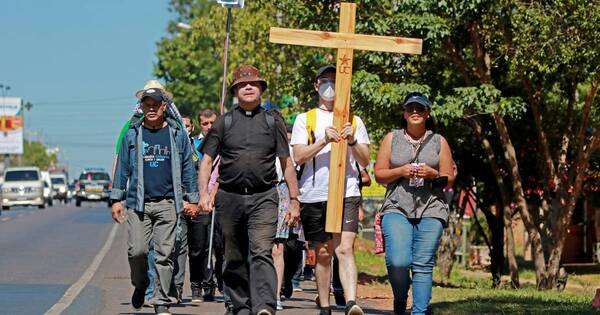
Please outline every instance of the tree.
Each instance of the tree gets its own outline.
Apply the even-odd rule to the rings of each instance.
[[[547,223],[547,247],[550,253],[544,279],[539,285],[546,288],[552,287],[556,281],[568,227],[576,204],[582,193],[584,176],[593,153],[600,147],[600,131],[591,125],[600,123],[597,109],[591,107],[597,103],[596,96],[600,79],[600,53],[598,49],[600,42],[600,11],[597,0],[587,4],[579,1],[542,1],[520,6],[521,10],[514,12],[513,27],[522,31],[513,35],[509,47],[514,53],[514,77],[520,81],[525,90],[533,117],[539,150],[538,159],[543,179],[543,194],[539,196],[541,200],[541,219]],[[546,118],[559,112],[566,113],[566,119],[555,120]]]
[[[38,167],[42,170],[47,170],[51,166],[56,164],[58,159],[56,153],[48,153],[46,146],[39,142],[31,141],[24,141],[24,151],[22,156],[11,156],[11,160],[10,164],[17,166],[34,166]]]
[[[493,279],[498,278],[504,264],[500,236],[505,232],[508,243],[508,263],[513,287],[519,285],[511,223],[516,208],[533,243],[537,285],[541,288],[551,288],[555,284],[567,229],[575,204],[581,195],[584,175],[591,158],[600,146],[599,115],[596,94],[600,80],[600,10],[599,1],[556,0],[544,1],[488,0],[443,1],[435,0],[382,1],[360,0],[358,4],[356,33],[417,37],[424,38],[424,54],[420,56],[396,56],[384,53],[357,52],[355,56],[352,99],[353,111],[363,118],[375,144],[391,129],[398,127],[402,114],[401,103],[405,95],[416,90],[428,94],[434,103],[434,115],[454,151],[459,168],[459,175],[472,177],[478,187],[492,234]],[[299,100],[291,112],[311,103],[313,96],[312,79],[316,67],[331,60],[332,51],[302,47],[273,45],[268,43],[268,27],[273,26],[326,30],[337,30],[337,1],[249,0],[247,8],[235,12],[231,50],[231,67],[247,62],[258,65],[271,85],[266,97],[275,102],[291,96]],[[205,1],[192,2],[180,0],[171,3],[184,3],[206,9],[207,15],[191,15],[193,28],[191,33],[167,39],[159,48],[159,75],[163,76],[185,108],[194,109],[203,101],[216,107],[220,82],[218,61],[222,56],[220,45],[224,37],[225,10]],[[486,163],[487,171],[476,169],[481,163],[460,163],[477,159]],[[202,10],[178,8],[185,12],[198,12]],[[203,72],[205,81],[197,79]],[[566,120],[559,113],[567,113]]]

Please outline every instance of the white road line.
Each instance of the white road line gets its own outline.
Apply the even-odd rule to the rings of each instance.
[[[100,251],[95,257],[92,263],[77,281],[72,285],[68,289],[59,301],[48,310],[44,315],[60,315],[65,309],[69,307],[76,298],[91,279],[97,270],[104,257],[110,248],[115,237],[117,229],[119,225],[115,223],[106,242]]]

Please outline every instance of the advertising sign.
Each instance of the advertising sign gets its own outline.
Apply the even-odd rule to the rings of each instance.
[[[23,154],[23,125],[22,99],[15,97],[8,97],[4,98],[0,97],[0,154]]]

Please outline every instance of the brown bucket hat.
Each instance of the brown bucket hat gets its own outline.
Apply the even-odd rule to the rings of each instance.
[[[266,90],[268,86],[266,81],[262,78],[258,69],[251,65],[240,65],[234,72],[233,77],[234,75],[233,82],[230,86],[230,91],[233,95],[235,86],[240,83],[255,82],[260,82],[262,87],[262,93]]]

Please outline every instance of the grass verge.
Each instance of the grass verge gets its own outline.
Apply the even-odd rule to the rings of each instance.
[[[439,273],[434,269],[434,285],[431,304],[435,314],[539,314],[547,315],[554,314],[600,314],[591,308],[591,303],[596,286],[600,286],[600,282],[595,282],[600,276],[596,274],[571,274],[568,281],[573,284],[563,292],[551,291],[537,291],[532,284],[526,281],[531,279],[531,272],[524,269],[523,288],[517,290],[511,289],[506,285],[498,289],[491,288],[490,273],[482,271],[463,270],[456,265],[450,279],[449,284],[445,286],[441,285]],[[391,288],[387,280],[387,274],[385,266],[385,255],[373,255],[373,241],[357,239],[356,246],[356,261],[359,273],[359,283],[364,284],[371,284],[381,290],[387,290],[385,296],[390,296]]]

